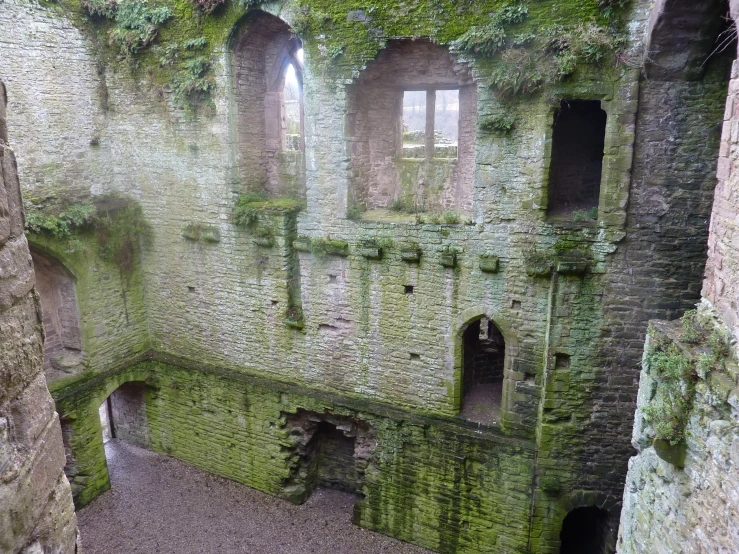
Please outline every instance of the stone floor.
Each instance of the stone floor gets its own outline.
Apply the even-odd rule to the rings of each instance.
[[[470,421],[490,426],[498,424],[500,420],[502,393],[502,383],[494,383],[496,384],[477,385],[470,390],[465,396],[461,413],[461,417]]]
[[[177,460],[113,439],[106,444],[112,489],[78,512],[84,554],[166,553],[171,554],[245,553],[254,554],[374,554],[379,553],[422,554],[430,551],[351,525],[351,515],[355,496],[332,490],[318,490],[300,507],[193,468]]]

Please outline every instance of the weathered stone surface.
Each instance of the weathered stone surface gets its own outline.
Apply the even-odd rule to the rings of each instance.
[[[38,297],[33,289],[34,279],[27,242],[22,230],[22,211],[15,162],[8,147],[4,124],[5,106],[4,86],[0,81],[0,162],[1,168],[0,193],[0,552],[12,554],[20,552],[48,552],[70,554],[76,552],[77,536],[76,521],[69,484],[63,472],[65,458],[59,422],[41,367],[43,356],[43,330]]]
[[[54,254],[77,278],[81,339],[87,367],[100,380],[151,350],[183,357],[196,366],[215,367],[229,376],[220,385],[193,383],[198,374],[171,366],[162,372],[169,388],[146,406],[159,417],[161,446],[179,457],[279,495],[286,454],[265,422],[283,425],[276,403],[287,382],[303,391],[288,410],[340,411],[349,404],[358,419],[366,402],[403,409],[379,423],[393,429],[382,438],[388,450],[374,478],[372,498],[357,517],[362,524],[446,551],[471,550],[557,552],[561,524],[569,509],[601,505],[616,519],[622,494],[643,341],[649,318],[674,318],[698,300],[725,89],[722,57],[697,80],[642,80],[633,62],[640,58],[652,1],[633,1],[625,15],[630,36],[624,66],[583,71],[538,95],[500,96],[483,76],[493,63],[472,64],[477,114],[507,113],[516,119],[510,134],[482,134],[471,117],[461,125],[475,140],[466,152],[468,185],[459,198],[441,204],[471,212],[470,224],[417,223],[385,212],[377,221],[347,221],[366,144],[352,145],[350,113],[363,93],[325,71],[322,38],[305,51],[305,210],[296,217],[263,216],[259,223],[271,228],[270,249],[254,243],[255,237],[230,222],[235,195],[265,181],[272,195],[287,191],[263,150],[264,107],[258,103],[262,60],[231,44],[218,45],[215,55],[215,109],[188,116],[169,102],[171,96],[117,65],[97,72],[94,43],[49,6],[23,0],[4,0],[0,27],[18,29],[11,39],[0,39],[0,71],[10,76],[23,185],[34,200],[52,195],[80,198],[112,190],[138,197],[155,236],[132,275],[126,277],[97,257],[93,239],[84,236],[82,252],[68,255],[64,242],[32,236],[34,244]],[[607,115],[598,221],[556,221],[546,215],[554,107],[562,99],[598,99]],[[480,316],[493,320],[507,341],[500,428],[518,445],[500,455],[497,429],[476,431],[457,416],[462,405],[463,331]],[[56,386],[69,445],[79,442],[67,466],[79,502],[87,502],[107,486],[94,410],[114,389],[103,389],[80,414],[63,400],[75,389],[74,377]],[[209,245],[183,239],[181,229],[191,220],[217,227],[222,241]],[[267,378],[266,393],[223,400],[242,376]],[[309,245],[293,249],[297,236],[346,243],[342,256],[313,254]],[[581,250],[587,265],[552,271],[559,254]],[[597,16],[594,2],[571,2],[562,17]],[[433,67],[414,67],[413,86],[439,85]],[[408,35],[384,39],[416,37],[415,24],[437,16],[419,11],[406,17]],[[294,19],[294,2],[262,6],[288,22]],[[360,247],[370,241],[383,242],[382,258],[365,258]],[[303,317],[291,327],[284,324],[288,310],[299,303]],[[480,255],[497,258],[497,272],[481,271]],[[457,251],[455,263],[443,267],[443,252]],[[496,486],[510,481],[510,498],[497,494]],[[539,17],[557,2],[536,2]],[[391,141],[375,140],[387,159]],[[455,62],[449,72],[468,73],[465,64]],[[243,438],[244,447],[230,445],[229,434]],[[303,175],[295,158],[290,175]],[[215,399],[233,406],[225,415]],[[351,85],[362,85],[360,67]],[[165,428],[167,417],[183,424]],[[546,269],[528,276],[530,265]],[[352,25],[366,25],[347,13]],[[432,423],[408,423],[428,416]]]
[[[682,326],[665,322],[655,322],[645,345],[645,363],[641,375],[632,441],[639,454],[630,460],[625,490],[618,546],[618,553],[663,552],[667,553],[734,552],[739,544],[739,407],[737,392],[736,340],[739,335],[739,235],[736,224],[739,211],[739,191],[736,123],[739,119],[739,66],[734,62],[725,110],[717,170],[718,183],[714,195],[702,301],[698,311],[706,326],[717,330],[706,348],[684,343]],[[674,445],[657,437],[649,416],[661,380],[649,368],[648,356],[652,346],[660,341],[678,345],[681,353],[689,357],[695,381],[695,395],[690,403],[684,441]],[[658,72],[678,72],[696,70],[692,49],[699,41],[691,41],[691,47],[670,55],[669,43],[682,40],[683,32],[696,28],[708,11],[717,9],[716,5],[706,1],[698,10],[684,11],[683,2],[658,2],[653,19],[654,29],[662,35],[652,45],[661,42],[666,51],[657,56]],[[737,2],[731,1],[732,15],[735,19],[739,14]],[[682,15],[670,17],[671,10],[683,10]],[[716,342],[722,335],[726,341],[726,348]],[[655,211],[664,199],[655,198]]]

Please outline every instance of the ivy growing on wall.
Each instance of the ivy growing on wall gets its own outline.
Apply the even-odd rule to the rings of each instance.
[[[98,246],[98,255],[104,260],[114,263],[126,274],[131,272],[139,249],[151,239],[151,228],[144,216],[143,211],[139,203],[128,197],[110,194],[98,197],[91,202],[70,205],[61,210],[31,207],[26,210],[26,232],[49,236],[60,242],[68,253],[74,253],[83,249],[82,235],[93,234]]]
[[[581,65],[600,65],[612,67],[623,44],[620,15],[629,0],[559,0],[555,1],[509,0],[432,0],[373,2],[362,0],[294,0],[286,5],[293,31],[302,38],[314,72],[325,72],[338,79],[353,78],[393,38],[428,38],[438,44],[450,47],[463,57],[478,64],[480,79],[502,93],[533,92],[573,74]],[[58,4],[76,24],[97,36],[108,64],[122,62],[172,95],[175,102],[185,107],[211,104],[215,85],[212,54],[225,45],[243,15],[261,4],[260,0],[88,0],[58,0]]]

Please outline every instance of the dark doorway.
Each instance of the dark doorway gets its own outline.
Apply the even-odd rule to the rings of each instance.
[[[505,360],[505,341],[501,333],[491,320],[482,318],[469,325],[463,336],[463,396],[462,417],[479,423],[488,424],[496,424],[500,413]]]
[[[347,436],[333,424],[325,421],[321,421],[306,448],[309,482],[309,489],[320,487],[335,489],[357,494],[359,478],[354,457],[355,447],[355,438]]]
[[[573,509],[564,519],[560,536],[561,541],[560,554],[615,554],[615,535],[610,512],[594,506]]]
[[[597,215],[604,150],[605,132],[607,116],[599,101],[562,101],[559,110],[555,113],[549,180],[549,189],[548,214],[555,216],[570,215],[573,211],[581,210],[594,219]]]

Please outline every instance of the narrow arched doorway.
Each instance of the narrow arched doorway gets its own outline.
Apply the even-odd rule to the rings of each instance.
[[[462,387],[463,394],[461,414],[463,418],[482,424],[492,425],[499,422],[501,409],[506,350],[504,337],[493,321],[484,316],[469,325],[462,337],[463,364]]]

